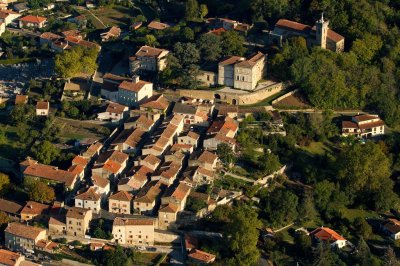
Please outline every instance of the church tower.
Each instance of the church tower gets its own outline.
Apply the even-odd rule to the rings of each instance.
[[[329,22],[327,19],[325,22],[324,17],[322,12],[321,18],[316,22],[316,44],[322,48],[322,49],[326,49],[327,43],[327,36],[329,28]]]

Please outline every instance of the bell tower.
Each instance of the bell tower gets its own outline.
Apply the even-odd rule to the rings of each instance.
[[[326,49],[327,43],[327,36],[329,28],[329,22],[328,20],[324,20],[324,14],[322,13],[321,17],[316,23],[316,44],[322,48],[320,49]]]

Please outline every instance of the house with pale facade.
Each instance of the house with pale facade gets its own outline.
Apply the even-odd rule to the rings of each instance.
[[[372,115],[364,114],[362,115],[358,115],[351,118],[351,121],[342,121],[341,135],[346,137],[349,136],[354,136],[358,138],[368,138],[373,137],[380,136],[385,134],[385,126],[384,122],[380,119],[378,115]]]
[[[88,233],[90,221],[92,220],[92,210],[85,209],[77,207],[72,207],[67,210],[66,219],[66,227],[67,227],[66,231],[67,235],[73,236],[84,237]]]
[[[149,71],[152,72],[158,72],[163,71],[166,67],[167,55],[170,54],[168,50],[147,46],[143,46],[136,52],[135,56],[129,57],[129,65],[131,74],[138,72],[136,71],[143,72]]]
[[[235,137],[238,131],[239,127],[237,121],[229,117],[225,117],[223,118],[219,118],[213,122],[206,132],[206,137],[205,137],[203,145],[206,150],[217,151],[218,145],[223,143],[228,144],[234,151],[236,143]]]
[[[117,136],[111,144],[111,147],[116,150],[131,154],[136,154],[140,149],[140,147],[142,143],[142,138],[144,138],[146,131],[143,130],[139,128],[129,128],[131,129],[126,129],[122,130],[120,134]]]
[[[384,233],[390,236],[390,238],[396,240],[400,239],[400,221],[396,219],[387,219],[381,224],[381,228]]]
[[[347,240],[342,236],[333,230],[327,227],[320,227],[310,232],[310,235],[315,241],[320,242],[328,242],[331,246],[332,247],[338,248],[340,249],[346,246],[347,242]]]
[[[145,213],[149,214],[153,214],[156,208],[160,203],[160,198],[162,194],[165,189],[165,185],[161,182],[153,181],[148,183],[142,188],[141,188],[135,197],[133,201],[134,212],[142,214]]]
[[[216,169],[218,161],[218,157],[215,153],[205,150],[199,155],[201,156],[197,156],[195,153],[193,156],[190,160],[189,163],[190,166],[200,166],[210,171],[214,171]]]
[[[131,214],[131,208],[133,196],[128,192],[124,191],[119,191],[109,197],[109,212],[121,214]]]
[[[78,207],[91,210],[94,212],[92,213],[98,213],[101,209],[101,196],[96,190],[94,187],[90,187],[88,190],[82,193],[76,195],[74,199],[75,201],[75,207]]]
[[[18,253],[13,252],[8,250],[2,249],[0,249],[0,265],[9,266],[20,266],[24,265],[21,263],[25,262],[25,257],[22,255]]]
[[[46,229],[27,225],[14,222],[16,223],[9,223],[6,229],[4,230],[5,240],[4,244],[8,249],[25,253],[34,253],[36,246],[40,240],[47,240],[47,234]]]
[[[39,116],[48,116],[49,114],[50,107],[49,102],[43,101],[39,101],[41,102],[37,102],[36,107],[36,115]]]
[[[111,102],[110,102],[107,107],[105,111],[97,114],[97,118],[98,120],[107,121],[117,122],[125,118],[126,117],[129,110],[128,106],[125,106],[117,103]]]
[[[179,144],[185,144],[193,146],[193,148],[195,148],[199,145],[198,144],[200,137],[200,135],[199,134],[192,131],[186,131],[188,132],[183,132],[179,137],[178,135],[177,142]]]
[[[112,233],[113,237],[113,241],[117,244],[123,245],[140,246],[153,246],[155,239],[154,235],[155,223],[155,219],[149,218],[123,218],[117,217],[114,219]]]
[[[1,11],[0,9],[0,23],[4,23],[4,27],[10,24],[15,20],[19,18],[22,15],[11,10],[6,9],[2,9]]]
[[[209,118],[206,112],[202,111],[197,105],[190,105],[177,102],[174,106],[173,110],[173,114],[182,116],[184,119],[184,123],[189,125],[196,124],[202,126],[209,126],[208,118]]]
[[[93,182],[93,187],[95,188],[96,192],[100,194],[103,202],[103,200],[105,200],[110,192],[110,184],[109,180],[98,175],[95,174],[91,176],[92,184]]]
[[[116,75],[109,73],[107,73],[103,75],[103,81],[101,89],[100,94],[103,98],[108,99],[113,102],[117,102],[118,100],[118,88],[120,84],[124,81],[130,81],[131,79],[129,78]]]
[[[100,154],[93,166],[92,170],[92,174],[96,174],[104,178],[115,178],[120,175],[121,172],[125,169],[129,156],[122,152],[115,150],[109,150],[111,151],[106,151]]]
[[[28,15],[21,18],[19,18],[19,27],[22,28],[37,28],[39,29],[44,27],[47,21],[47,18],[39,16]]]
[[[134,76],[131,81],[122,81],[118,88],[118,102],[124,105],[131,107],[138,107],[140,103],[141,103],[153,95],[153,83],[144,81],[139,79],[139,76]]]
[[[83,152],[81,156],[84,158],[90,160],[88,161],[92,161],[97,158],[100,153],[100,152],[103,147],[102,143],[98,142],[97,142],[90,145],[85,152]]]
[[[33,220],[40,221],[45,221],[48,217],[49,215],[50,205],[44,204],[38,202],[32,201],[28,201],[25,205],[21,210],[20,213],[21,217],[21,221],[29,221]]]
[[[152,96],[148,99],[143,102],[140,106],[140,110],[148,112],[156,112],[160,114],[167,114],[170,104],[168,100],[162,95],[164,94],[157,94],[159,95],[154,95]]]

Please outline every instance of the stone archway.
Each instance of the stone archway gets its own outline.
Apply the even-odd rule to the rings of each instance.
[[[219,94],[214,94],[215,99],[220,100],[221,100],[221,95]]]
[[[238,103],[236,99],[232,99],[232,103],[233,105],[237,105]]]

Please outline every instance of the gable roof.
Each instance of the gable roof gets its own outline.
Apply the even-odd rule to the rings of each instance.
[[[162,54],[164,52],[169,52],[169,51],[164,49],[152,47],[150,46],[143,46],[136,52],[135,56],[140,57],[154,57],[159,58]]]
[[[169,106],[169,102],[168,101],[163,95],[164,94],[160,94],[158,95],[154,95],[147,99],[144,103],[140,105],[140,107],[147,108],[148,108],[165,111]]]
[[[48,110],[49,108],[49,102],[45,101],[39,101],[38,103],[37,101],[36,108],[37,109],[43,110],[41,109]]]
[[[88,213],[92,211],[83,208],[77,207],[71,207],[67,209],[66,218],[80,219],[84,219],[84,218],[87,214]]]
[[[125,218],[117,217],[114,219],[113,226],[119,226],[134,225],[154,226],[154,220],[149,218]]]
[[[326,241],[331,241],[346,240],[343,237],[333,230],[329,228],[325,227],[319,227],[311,232],[310,235],[311,235],[321,240]]]
[[[162,186],[163,186],[161,182],[151,182],[148,184],[139,191],[134,200],[136,202],[153,203],[160,194],[161,194],[162,190]]]
[[[47,18],[38,16],[28,15],[26,16],[25,16],[19,19],[21,21],[28,23],[32,23],[37,24],[47,21]]]
[[[212,164],[218,159],[218,156],[214,153],[210,152],[206,150],[204,150],[202,154],[201,154],[197,160],[201,162]]]
[[[184,114],[188,114],[195,115],[197,111],[197,110],[196,106],[184,104],[178,102],[174,104],[173,113]]]
[[[0,211],[2,211],[11,214],[15,215],[19,213],[19,212],[23,207],[23,206],[19,204],[12,201],[9,201],[4,199],[0,199]]]
[[[76,197],[75,195],[75,199],[91,201],[99,201],[101,197],[96,191],[94,187],[92,187],[87,190],[87,191],[77,195]]]
[[[27,225],[15,222],[14,223],[10,223],[5,230],[5,232],[9,233],[16,236],[28,239],[32,239],[33,240],[37,238],[41,232],[46,231],[46,229]]]
[[[159,212],[173,213],[177,213],[179,210],[179,206],[173,203],[169,203],[165,205],[160,206]]]
[[[17,265],[17,261],[19,261],[22,255],[19,254],[8,250],[2,249],[0,249],[0,265],[13,266]],[[20,263],[19,265],[21,265]]]
[[[151,29],[159,30],[163,30],[172,26],[168,25],[170,24],[163,23],[156,21],[155,22],[154,20],[150,22],[147,27]]]
[[[99,187],[104,188],[108,185],[109,185],[109,180],[100,176],[96,174],[92,174],[92,177],[91,178],[94,185]]]
[[[15,103],[16,105],[20,104],[24,104],[26,103],[28,99],[28,95],[16,95]]]
[[[129,201],[130,202],[132,200],[133,196],[129,193],[125,191],[120,191],[116,193],[109,197],[109,200],[125,201]]]
[[[128,81],[124,80],[119,86],[118,88],[121,89],[135,92],[139,92],[144,86],[148,84],[152,84],[152,83],[141,80],[140,80],[137,82]]]
[[[123,112],[128,110],[128,107],[117,103],[116,103],[113,102],[109,103],[107,107],[106,112],[118,114],[122,114]]]
[[[48,205],[33,201],[28,201],[21,211],[19,212],[22,214],[28,214],[39,215],[47,213],[49,210],[50,206]]]
[[[73,173],[68,171],[58,169],[57,167],[56,167],[38,163],[27,166],[28,167],[24,170],[23,174],[46,179],[58,182],[64,183],[66,186],[71,187],[74,183],[76,178],[76,174]]]
[[[196,249],[193,249],[188,255],[189,258],[194,260],[203,262],[208,263],[212,262],[215,260],[216,256],[212,254]]]

